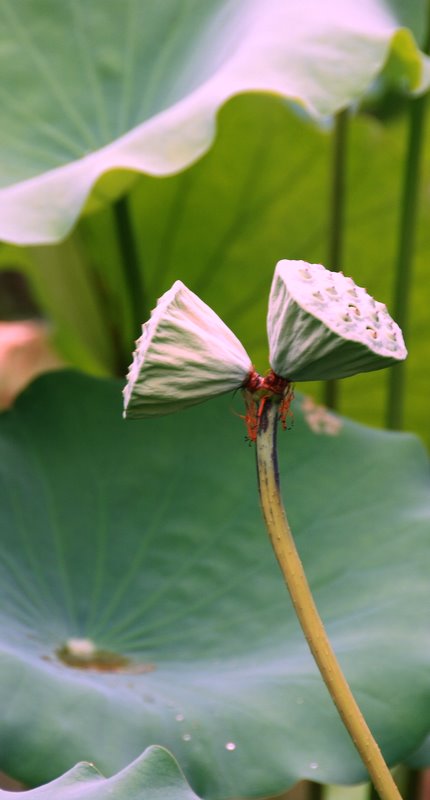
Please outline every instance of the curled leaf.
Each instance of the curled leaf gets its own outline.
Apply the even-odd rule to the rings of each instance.
[[[120,771],[106,779],[93,764],[88,762],[81,762],[56,779],[32,790],[26,791],[26,800],[88,800],[139,800],[143,797],[152,800],[162,796],[164,800],[200,800],[192,790],[173,755],[161,746],[150,746],[137,758]],[[0,787],[0,800],[14,800],[17,796],[16,791],[3,791]]]
[[[232,332],[212,310],[180,281],[176,282],[159,300],[148,321],[142,327],[142,335],[138,341],[133,361],[129,370],[124,395],[125,417],[136,418],[170,413],[206,400],[210,398],[239,388],[246,380],[252,368],[250,359],[242,345]]]
[[[43,5],[32,0],[1,3],[0,50],[2,117],[0,132],[0,238],[19,244],[39,244],[62,240],[70,231],[85,205],[88,211],[104,205],[127,190],[134,174],[169,175],[187,167],[212,146],[219,109],[231,98],[245,92],[267,92],[299,102],[314,117],[330,115],[360,99],[384,69],[409,91],[426,91],[430,81],[430,61],[418,48],[425,25],[425,0],[406,2],[395,0],[337,0],[289,2],[282,0],[163,0],[91,0],[44,0]]]
[[[329,271],[319,264],[311,264],[301,261],[282,260],[277,264],[270,294],[267,325],[270,351],[270,363],[274,372],[293,381],[336,379],[383,368],[406,358],[407,353],[400,328],[391,318],[384,304],[374,300],[365,289],[356,285],[352,279],[339,273]]]

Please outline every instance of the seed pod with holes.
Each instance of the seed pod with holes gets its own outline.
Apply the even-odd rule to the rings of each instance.
[[[250,358],[237,338],[215,313],[180,281],[176,282],[159,300],[148,321],[142,327],[142,335],[138,341],[124,391],[124,416],[128,418],[145,417],[170,413],[206,400],[214,396],[239,388],[247,379],[252,369]]]
[[[382,368],[406,358],[407,353],[400,328],[390,317],[384,304],[375,301],[364,288],[358,287],[351,278],[346,277],[341,273],[332,272],[317,264],[283,260],[277,264],[271,290],[267,322],[270,352],[270,364],[275,373],[292,381],[336,379]]]

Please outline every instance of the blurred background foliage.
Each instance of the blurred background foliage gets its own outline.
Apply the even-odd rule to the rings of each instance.
[[[141,318],[146,319],[157,299],[178,277],[209,303],[243,341],[259,370],[267,369],[265,314],[274,265],[281,258],[300,258],[335,268],[329,261],[331,174],[333,154],[333,121],[318,126],[281,98],[264,95],[247,95],[232,99],[219,112],[217,136],[212,150],[186,171],[170,177],[135,176],[128,195],[116,202],[116,207],[128,205],[134,233],[137,262],[142,289]],[[96,374],[125,374],[133,339],[138,335],[122,261],[124,256],[115,205],[82,217],[75,229],[61,244],[24,248],[5,244],[0,251],[2,293],[0,311],[3,318],[37,312],[49,320],[55,344],[65,361]],[[345,152],[342,269],[393,311],[396,254],[408,123],[408,102],[403,95],[383,91],[349,114]],[[414,270],[409,307],[407,381],[404,425],[430,442],[427,409],[430,386],[429,322],[427,264],[430,229],[430,140],[426,137],[422,170]],[[337,406],[342,413],[372,425],[384,425],[387,399],[387,372],[359,376],[340,382]],[[324,389],[315,384],[304,388],[318,399],[324,399]],[[29,280],[24,289],[20,275]]]

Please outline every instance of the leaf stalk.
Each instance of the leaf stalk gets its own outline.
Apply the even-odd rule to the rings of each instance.
[[[328,245],[327,257],[329,270],[338,271],[341,267],[343,259],[344,225],[345,209],[347,144],[349,121],[349,109],[343,109],[335,115],[332,139],[333,149],[332,153],[329,216]],[[335,380],[330,380],[325,382],[324,391],[324,402],[327,407],[334,409],[339,407],[339,382]]]
[[[134,338],[139,335],[142,320],[146,319],[149,315],[145,300],[145,290],[135,237],[130,217],[129,203],[127,197],[122,197],[113,204],[113,212],[122,267],[126,285]]]
[[[277,437],[279,398],[266,398],[262,408],[256,442],[257,470],[260,498],[263,515],[272,545],[292,600],[298,618],[313,656],[342,720],[360,755],[382,800],[401,800],[401,796],[376,742],[357,704],[333,650],[315,603],[291,532],[283,505],[280,489],[277,450]]]
[[[415,246],[417,214],[419,194],[427,97],[423,95],[410,101],[409,133],[403,183],[397,256],[396,260],[393,315],[407,339],[412,281],[412,271]],[[398,430],[403,428],[405,397],[405,364],[397,364],[389,370],[386,421],[386,428]]]

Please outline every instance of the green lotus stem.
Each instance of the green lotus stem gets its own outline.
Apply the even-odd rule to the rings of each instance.
[[[422,772],[417,769],[409,769],[407,774],[405,796],[406,800],[415,800],[421,796],[421,792],[423,792],[422,779]]]
[[[312,782],[308,782],[308,792],[306,796],[308,800],[323,800],[323,795],[324,789],[322,785]]]
[[[331,175],[330,224],[329,223],[328,262],[329,268],[334,271],[339,270],[342,264],[343,243],[344,235],[345,197],[347,144],[349,113],[348,109],[343,109],[335,116],[333,135],[333,149]]]
[[[122,197],[113,204],[113,213],[116,227],[118,243],[127,290],[128,300],[131,313],[133,333],[135,339],[141,330],[141,320],[150,315],[146,306],[144,285],[138,252],[130,216],[129,205],[127,197]]]
[[[339,270],[342,264],[344,229],[345,195],[345,185],[347,140],[349,113],[348,109],[343,109],[335,116],[333,135],[333,148],[331,172],[331,190],[329,218],[328,249],[327,256],[329,269],[333,271]],[[324,402],[327,407],[334,409],[338,408],[339,396],[339,382],[334,380],[330,380],[325,383],[324,390]]]
[[[396,279],[394,297],[393,315],[406,337],[408,329],[410,297],[416,228],[416,224],[424,134],[425,113],[428,96],[424,95],[410,101],[410,112],[409,135],[404,177],[396,268]],[[386,426],[390,429],[401,429],[403,425],[405,394],[405,365],[399,364],[389,370],[389,380],[386,419]]]
[[[357,704],[332,648],[312,595],[287,519],[280,492],[277,453],[278,402],[274,399],[266,399],[261,413],[256,443],[258,481],[263,515],[270,538],[299,620],[312,653],[326,685],[341,717],[382,800],[401,800],[401,796],[378,747]]]

